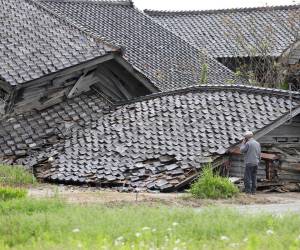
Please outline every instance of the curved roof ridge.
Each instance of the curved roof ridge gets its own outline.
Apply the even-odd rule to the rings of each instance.
[[[116,107],[128,104],[141,102],[165,96],[180,95],[185,94],[190,92],[211,91],[237,91],[247,93],[252,93],[269,94],[279,96],[289,97],[291,94],[293,99],[299,100],[299,106],[300,104],[300,92],[296,91],[282,90],[281,89],[267,88],[255,86],[235,84],[236,85],[228,85],[224,84],[210,85],[207,84],[185,88],[178,89],[166,92],[161,92],[148,95],[136,98],[129,101],[121,102],[117,103],[112,107]]]
[[[72,2],[80,2],[89,3],[105,5],[120,5],[134,7],[133,1],[131,0],[39,0],[37,1],[44,2],[67,2],[65,3]]]
[[[187,15],[208,14],[229,13],[237,12],[241,12],[260,11],[277,10],[281,10],[300,9],[300,4],[293,4],[291,5],[287,5],[267,6],[254,7],[234,8],[217,9],[199,10],[187,10],[185,11],[181,10],[177,11],[167,10],[158,10],[144,9],[145,13],[151,16],[170,15]]]

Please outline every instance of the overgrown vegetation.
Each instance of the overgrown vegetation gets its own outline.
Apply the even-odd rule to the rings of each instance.
[[[191,186],[190,193],[196,198],[210,198],[214,199],[223,198],[228,198],[232,197],[238,193],[239,191],[237,187],[232,183],[230,181],[228,178],[219,176],[218,174],[214,174],[211,166],[207,164],[203,169],[199,177]]]
[[[231,210],[210,208],[200,211],[192,209],[178,209],[166,207],[132,206],[107,207],[96,205],[89,205],[83,206],[66,204],[56,200],[11,200],[0,204],[0,249],[46,249],[173,249],[284,249],[300,249],[300,215],[291,215],[280,217],[275,217],[271,215],[241,215]]]
[[[289,79],[291,75],[295,74],[294,70],[289,67],[286,60],[293,52],[292,50],[286,50],[284,54],[279,58],[273,55],[274,47],[270,41],[275,40],[278,32],[273,24],[275,22],[281,23],[280,19],[276,19],[276,13],[273,17],[274,21],[263,27],[263,36],[261,35],[261,31],[257,27],[255,18],[251,22],[248,28],[248,32],[241,28],[242,26],[233,19],[229,17],[223,19],[224,24],[231,28],[229,33],[224,33],[224,36],[232,40],[233,37],[237,44],[231,48],[233,51],[233,56],[223,59],[222,63],[236,72],[236,77],[247,79],[250,84],[266,87],[288,89],[287,84],[292,79]],[[292,37],[294,43],[299,40],[299,27],[300,17],[296,11],[287,16],[285,21],[288,22],[288,26],[289,32],[288,36]],[[291,86],[292,90],[299,91],[299,79],[298,81],[294,79]],[[251,42],[249,42],[249,34],[251,38]],[[243,54],[248,56],[241,56],[241,52]]]
[[[17,199],[24,198],[27,194],[27,190],[18,188],[6,187],[0,187],[0,202],[12,199]]]
[[[0,165],[0,186],[25,186],[32,185],[36,184],[36,180],[32,173],[31,173],[20,166],[12,166]]]

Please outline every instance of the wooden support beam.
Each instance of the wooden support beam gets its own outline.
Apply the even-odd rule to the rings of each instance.
[[[115,60],[121,65],[129,72],[130,72],[133,77],[136,78],[139,82],[143,84],[145,88],[146,88],[153,93],[159,92],[159,90],[151,83],[149,79],[148,79],[136,70],[123,58],[117,55],[115,55]]]
[[[91,85],[92,85],[99,81],[98,80],[93,71],[92,73],[88,74],[89,75],[84,74],[80,77],[68,94],[67,97],[68,98],[73,98],[73,97],[78,95],[81,93],[86,92],[90,90]]]
[[[83,73],[83,71],[75,71],[77,72],[73,72],[69,74],[64,75],[60,77],[56,77],[56,78],[52,80],[52,84],[55,85],[63,85],[64,82],[69,79],[74,78],[80,77]]]
[[[278,119],[274,122],[271,124],[265,127],[261,130],[256,133],[255,133],[254,137],[257,139],[258,139],[267,134],[276,128],[282,125],[297,115],[300,114],[300,106],[299,106],[293,110],[285,115]]]
[[[133,97],[131,93],[125,88],[120,80],[120,79],[117,78],[105,65],[100,65],[98,68],[98,72],[102,74],[108,78],[114,85],[123,95],[125,98],[125,99],[129,100]]]
[[[114,101],[119,101],[124,99],[123,95],[117,91],[116,92],[116,88],[112,87],[108,80],[103,76],[100,74],[96,75],[98,76],[99,82],[96,83],[95,86],[106,95],[112,99]]]
[[[261,158],[264,160],[277,160],[280,158],[275,154],[265,153],[261,153]],[[230,154],[234,154],[239,155],[241,154],[239,147],[234,147],[236,148],[231,148],[229,151]]]
[[[97,76],[99,80],[98,86],[99,84],[101,88],[106,88],[104,89],[108,90],[116,96],[118,100],[122,100],[126,99],[126,96],[114,85],[112,81],[98,70],[95,73]]]
[[[18,87],[27,87],[41,84],[46,81],[51,80],[55,78],[63,76],[67,74],[70,74],[74,72],[78,71],[95,66],[95,65],[111,60],[115,58],[115,56],[112,52],[111,54],[104,55],[86,62],[60,70],[60,71],[47,75],[35,80],[30,81],[25,83]]]

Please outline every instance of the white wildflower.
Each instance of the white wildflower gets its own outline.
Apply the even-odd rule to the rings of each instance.
[[[296,241],[300,241],[300,235],[298,235],[298,238],[297,236]]]
[[[118,236],[120,237],[116,238],[115,242],[120,242],[124,241],[124,237],[122,236]]]
[[[175,244],[179,244],[181,241],[182,240],[178,239],[175,241]]]
[[[77,233],[81,231],[80,230],[79,228],[76,228],[72,230],[73,233]]]
[[[273,235],[274,233],[274,231],[270,229],[266,231],[266,234],[269,235]]]
[[[174,227],[179,225],[179,223],[175,222],[172,223],[172,224]]]
[[[149,227],[143,227],[142,230],[145,231],[152,229]]]
[[[222,236],[219,238],[223,241],[228,241],[229,239],[230,238],[226,236]]]
[[[141,235],[141,233],[137,232],[135,235],[136,237],[140,237]]]
[[[150,231],[155,232],[158,230],[155,228],[154,228]]]
[[[247,242],[248,240],[247,236],[246,238],[243,239],[243,242]]]
[[[172,228],[168,227],[170,228],[167,228],[167,231],[172,231]]]
[[[230,243],[229,246],[233,248],[235,248],[239,247],[239,243]]]
[[[82,248],[84,246],[80,243],[78,243],[77,247],[80,248]]]

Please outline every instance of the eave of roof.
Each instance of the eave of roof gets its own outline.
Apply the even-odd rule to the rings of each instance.
[[[205,48],[214,58],[243,58],[261,56],[267,55],[276,58],[280,57],[283,52],[293,43],[297,40],[297,29],[300,30],[300,3],[294,5],[231,9],[188,11],[157,11],[145,10],[146,15],[147,14],[170,30],[184,38],[199,47]]]
[[[287,10],[296,9],[300,8],[300,4],[294,4],[292,5],[269,6],[257,7],[235,8],[221,9],[200,10],[188,10],[184,11],[178,10],[179,11],[163,10],[157,10],[145,9],[144,12],[149,15],[152,16],[156,16],[177,15],[194,15],[209,14],[228,13],[245,12],[260,11]]]
[[[279,89],[259,87],[260,86],[240,85],[237,84],[233,85],[223,85],[219,84],[217,85],[203,85],[195,86],[173,90],[171,91],[155,93],[150,95],[139,97],[129,101],[121,102],[114,104],[113,107],[116,107],[132,103],[141,102],[165,96],[181,95],[182,94],[205,91],[236,91],[251,94],[265,94],[272,95],[280,97],[289,97],[300,101],[300,91],[292,91]]]
[[[32,1],[47,2],[65,2],[72,3],[72,2],[76,3],[80,2],[92,4],[105,5],[116,5],[129,6],[134,7],[134,4],[132,0],[34,0]]]

